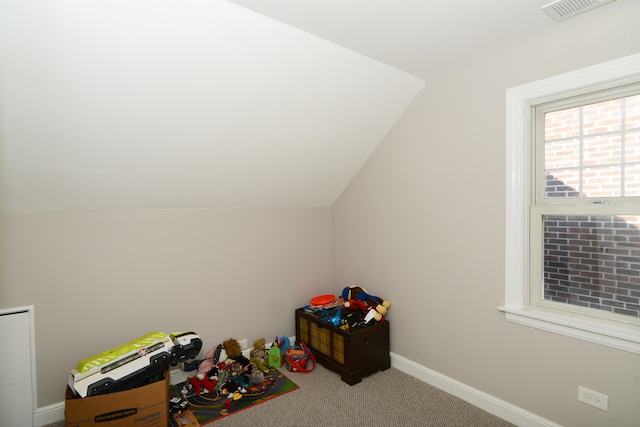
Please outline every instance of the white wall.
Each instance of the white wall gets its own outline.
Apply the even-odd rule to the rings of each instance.
[[[328,41],[267,18],[223,0],[191,0],[188,4],[167,0],[64,0],[5,0],[0,4],[0,211],[19,212],[278,206],[328,206],[333,202],[424,84],[422,80]]]
[[[170,332],[193,330],[202,336],[204,343],[203,353],[226,338],[248,339],[250,344],[260,336],[270,341],[277,335],[295,335],[294,309],[307,303],[310,295],[325,293],[331,287],[330,242],[330,208],[178,210],[65,213],[0,214],[0,308],[35,305],[37,407],[63,402],[68,373],[79,360],[154,331]]]
[[[496,307],[503,302],[504,270],[504,199],[505,89],[527,82],[640,51],[640,7],[629,12],[571,32],[566,35],[429,83],[332,208],[189,210],[0,214],[0,308],[35,305],[38,408],[62,401],[67,373],[78,360],[153,330],[194,330],[203,336],[206,349],[231,336],[253,340],[261,336],[294,334],[293,309],[305,303],[311,295],[325,292],[331,280],[337,293],[348,283],[358,283],[391,301],[391,351],[530,411],[567,426],[630,425],[640,418],[640,361],[638,356],[507,323]],[[577,401],[578,384],[610,395],[610,412],[601,412]]]
[[[479,390],[565,426],[636,426],[640,417],[640,356],[508,323],[496,307],[504,302],[505,213],[505,92],[508,88],[571,70],[640,52],[640,7],[625,13],[569,32],[427,84],[425,88],[333,206],[334,281],[336,292],[349,283],[356,283],[391,301],[391,351]],[[577,402],[578,384],[609,395],[608,413]]]

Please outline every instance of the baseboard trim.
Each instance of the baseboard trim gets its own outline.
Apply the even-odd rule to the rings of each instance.
[[[561,427],[560,425],[474,388],[392,352],[391,354],[391,366],[437,388],[464,400],[494,415],[521,427]],[[44,407],[39,408],[34,412],[33,423],[34,427],[41,427],[64,419],[64,401]],[[178,377],[185,373],[177,370],[172,370],[171,375],[174,381],[174,376]],[[290,342],[295,342],[295,336]],[[182,378],[175,378],[176,381]]]
[[[561,427],[560,425],[509,403],[498,398],[476,389],[447,376],[412,361],[395,353],[391,353],[391,366],[437,388],[466,401],[498,417],[521,427]]]
[[[50,424],[58,422],[65,419],[65,415],[64,412],[65,406],[64,402],[57,403],[40,408],[37,408],[34,413],[33,420],[33,427],[41,427]]]

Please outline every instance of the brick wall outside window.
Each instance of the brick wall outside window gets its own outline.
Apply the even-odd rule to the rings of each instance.
[[[544,293],[545,299],[640,317],[640,232],[638,228],[640,217],[604,216],[567,216],[547,215],[544,220]]]
[[[545,215],[544,223],[544,299],[604,310],[640,318],[640,216]],[[545,196],[550,198],[640,196],[640,95],[549,113],[545,117],[545,155],[546,183]]]

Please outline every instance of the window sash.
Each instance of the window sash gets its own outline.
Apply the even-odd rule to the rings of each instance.
[[[614,211],[610,206],[587,206],[580,213],[568,206],[558,205],[554,206],[532,206],[530,212],[530,237],[529,280],[528,291],[526,295],[526,305],[531,309],[538,309],[546,311],[559,311],[568,316],[578,319],[588,320],[593,319],[605,322],[610,325],[620,327],[624,329],[640,331],[640,318],[616,313],[604,310],[565,303],[552,301],[544,298],[544,239],[543,218],[548,215],[558,216],[569,215],[590,215],[606,216],[629,215],[640,215],[640,209],[637,205],[627,212]]]
[[[584,183],[581,178],[579,187],[580,197],[546,197],[547,186],[545,114],[552,112],[581,107],[605,101],[623,98],[640,93],[640,84],[628,84],[621,87],[607,88],[571,98],[563,98],[530,107],[533,119],[531,137],[535,171],[531,179],[532,195],[530,199],[529,226],[530,257],[528,261],[529,283],[525,297],[525,303],[530,307],[538,309],[560,310],[571,316],[604,319],[609,322],[640,325],[640,318],[572,304],[552,301],[544,297],[545,284],[544,275],[544,235],[543,218],[548,215],[636,215],[640,214],[640,197],[583,197]],[[583,130],[584,123],[580,122],[577,139],[581,141],[584,137]],[[577,166],[581,171],[585,167],[581,160]],[[582,157],[582,141],[580,147],[580,157]]]
[[[580,193],[580,197],[546,197],[545,130],[545,115],[551,112],[585,106],[605,101],[628,97],[640,94],[640,83],[636,82],[623,84],[615,87],[615,82],[609,82],[588,93],[581,93],[575,96],[563,95],[556,100],[533,104],[531,108],[531,114],[534,119],[532,125],[531,137],[534,160],[534,174],[531,178],[535,184],[535,189],[531,202],[537,205],[542,204],[552,204],[575,203],[575,199],[599,199],[610,205],[613,201],[622,200],[626,202],[640,202],[640,196],[614,196],[610,197],[590,196],[582,196],[584,181],[580,180],[580,188],[574,189]],[[594,136],[584,135],[581,128],[580,136],[574,137],[581,142]],[[614,134],[626,134],[633,132],[632,128],[611,133]],[[576,170],[583,171],[588,167],[581,162]],[[621,159],[620,167],[624,168],[634,162],[626,163]],[[582,129],[583,122],[579,125]]]

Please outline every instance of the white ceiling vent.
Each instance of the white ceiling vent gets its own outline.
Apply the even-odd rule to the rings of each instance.
[[[553,19],[558,22],[589,10],[613,1],[615,0],[558,0],[542,7],[543,10]]]

